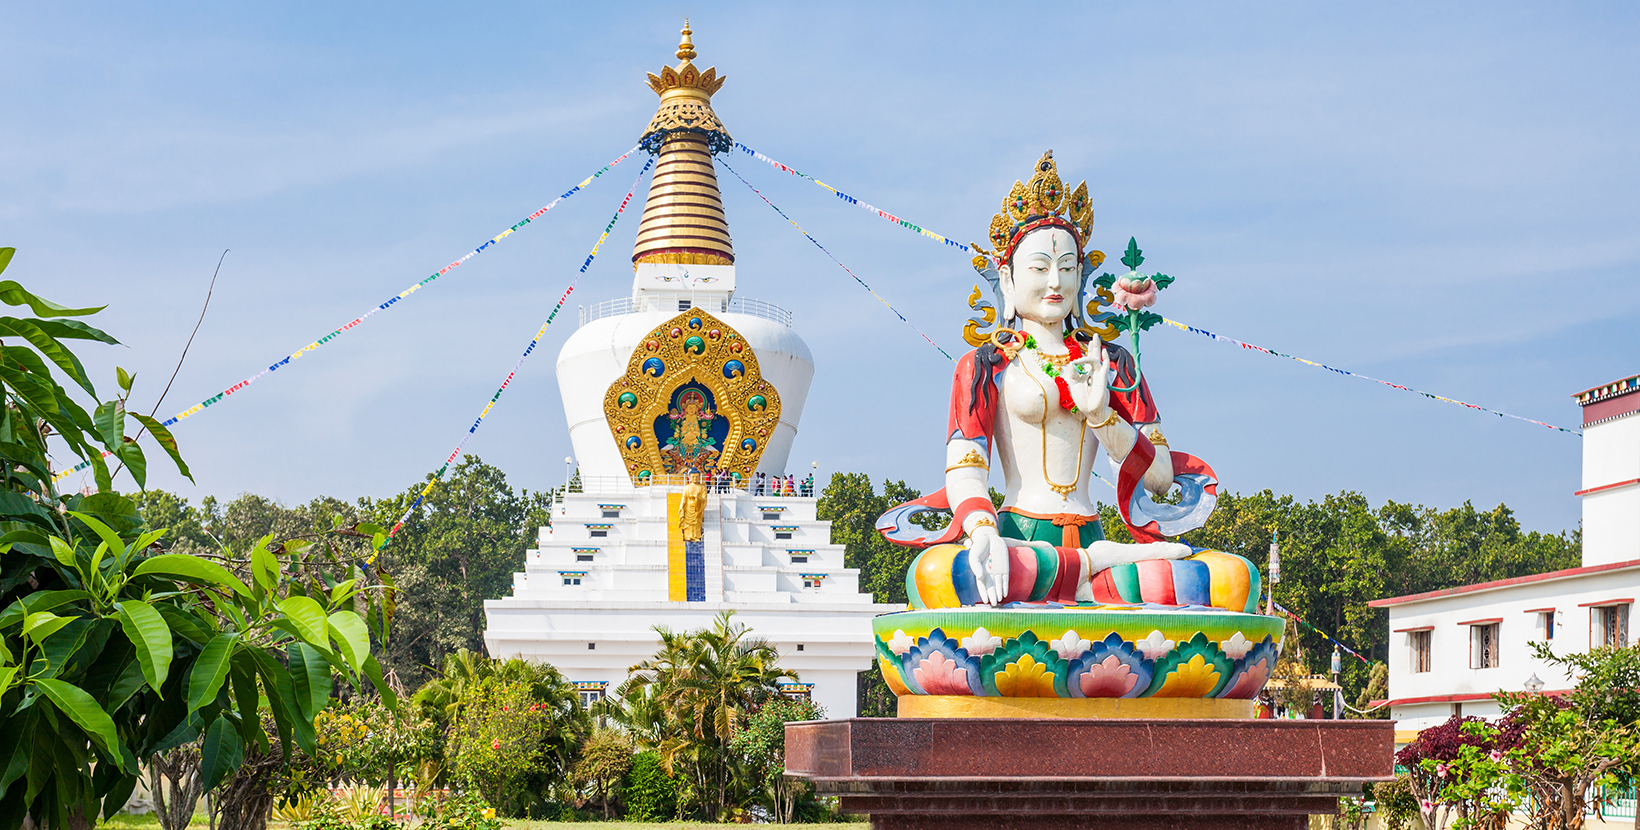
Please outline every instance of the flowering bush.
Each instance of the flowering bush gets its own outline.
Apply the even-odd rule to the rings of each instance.
[[[1408,781],[1426,825],[1432,830],[1443,830],[1451,820],[1455,829],[1501,826],[1508,813],[1525,796],[1510,775],[1509,753],[1520,749],[1524,725],[1511,715],[1494,724],[1480,718],[1455,716],[1444,723],[1422,731],[1417,740],[1397,752],[1396,761],[1408,768]]]
[[[427,825],[425,830],[501,830],[502,824],[496,817],[496,811],[478,792],[468,791],[454,797],[441,805],[434,820]]]
[[[517,816],[523,812],[528,793],[525,784],[532,775],[553,769],[553,761],[548,743],[554,732],[554,712],[547,706],[534,700],[528,683],[485,678],[469,690],[457,718],[450,742],[453,769],[457,776],[478,790],[487,802],[506,815]]]

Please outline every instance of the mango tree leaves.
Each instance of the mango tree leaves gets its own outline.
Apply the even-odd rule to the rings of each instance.
[[[25,340],[47,359],[65,372],[87,393],[95,396],[96,392],[78,358],[32,320],[0,316],[0,337],[11,337]]]
[[[318,602],[308,597],[292,596],[280,601],[279,607],[284,616],[294,627],[299,636],[309,644],[322,649],[329,648],[329,625],[323,609]]]
[[[112,720],[91,696],[72,684],[59,679],[34,679],[33,684],[61,711],[90,736],[97,745],[105,751],[106,757],[122,769],[126,771],[126,755],[120,743]]]
[[[15,306],[27,305],[37,316],[45,317],[86,316],[100,311],[107,306],[77,309],[64,307],[43,299],[29,292],[16,282],[11,280],[0,280],[0,302]],[[14,250],[13,248],[0,248],[0,254],[8,264]],[[5,268],[0,263],[0,271]]]
[[[364,621],[357,613],[350,611],[339,611],[329,615],[328,622],[331,633],[343,655],[356,674],[362,671],[365,659],[369,657],[369,631]]]
[[[230,668],[230,658],[237,639],[235,635],[223,634],[215,637],[206,645],[194,663],[188,681],[188,710],[192,712],[215,700]]]
[[[165,619],[151,606],[139,600],[129,599],[117,604],[121,624],[128,638],[136,649],[143,674],[150,687],[162,696],[161,688],[168,674],[173,655],[173,642],[170,629]]]
[[[295,700],[304,718],[310,722],[328,702],[331,695],[332,685],[329,665],[314,648],[302,642],[293,642],[287,648],[289,668],[292,679]]]
[[[132,572],[133,576],[152,574],[167,576],[207,586],[229,588],[246,599],[252,598],[252,592],[242,581],[220,566],[201,558],[180,554],[162,554],[145,560]]]
[[[213,789],[239,767],[243,758],[243,744],[237,731],[225,716],[220,716],[210,724],[203,741],[201,763],[202,785],[205,790]]]
[[[159,421],[151,417],[134,412],[129,414],[145,427],[170,457],[182,475],[193,481],[190,470],[180,454],[176,440],[170,431]]]

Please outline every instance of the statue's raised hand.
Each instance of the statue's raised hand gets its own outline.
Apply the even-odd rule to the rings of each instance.
[[[978,603],[988,605],[1000,605],[1006,596],[1009,583],[1009,557],[1006,544],[995,527],[984,525],[973,529],[968,538],[969,552],[980,596]]]
[[[1073,401],[1081,412],[1091,418],[1102,419],[1109,400],[1109,367],[1102,342],[1096,353],[1091,352],[1068,364],[1062,374],[1066,380]]]

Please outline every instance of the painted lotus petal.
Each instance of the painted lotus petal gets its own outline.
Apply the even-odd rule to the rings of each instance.
[[[1229,638],[1220,643],[1221,650],[1233,660],[1241,660],[1254,645],[1238,630]]]
[[[946,636],[942,629],[935,627],[927,637],[920,638],[901,660],[902,675],[917,694],[955,694],[982,695],[986,692],[979,680],[981,659],[972,657],[960,646],[959,642]],[[937,657],[936,663],[951,662],[951,672],[939,671],[939,676],[964,684],[965,691],[933,691],[922,688],[923,669],[925,662]]]
[[[1224,690],[1218,695],[1222,698],[1253,699],[1269,679],[1279,657],[1279,647],[1267,635],[1262,641],[1250,645],[1246,654],[1236,661]]]
[[[1001,636],[993,636],[983,627],[979,627],[973,632],[972,636],[961,638],[960,643],[962,648],[967,651],[969,655],[978,656],[991,654],[1003,644]]]
[[[1049,666],[1036,661],[1031,654],[1023,654],[1016,662],[1008,663],[1004,669],[996,674],[995,681],[999,695],[1006,697],[1057,697],[1055,689],[1055,676],[1048,671]]]
[[[1262,659],[1242,669],[1232,680],[1220,697],[1226,699],[1254,699],[1269,678],[1271,665],[1268,660]]]
[[[923,660],[914,670],[914,676],[926,695],[972,695],[973,693],[968,681],[968,670],[959,666],[954,660],[939,652],[935,652]]]
[[[893,637],[888,644],[890,649],[894,654],[902,656],[908,652],[915,643],[915,640],[909,636],[902,630],[896,629]]]
[[[1069,630],[1061,637],[1050,642],[1052,647],[1065,661],[1074,660],[1090,648],[1090,641],[1085,638],[1080,638],[1074,630]]]
[[[1091,666],[1078,677],[1079,687],[1083,697],[1091,698],[1106,697],[1124,697],[1134,691],[1139,679],[1129,665],[1125,663],[1116,655],[1109,655],[1102,661]]]
[[[1229,681],[1235,664],[1203,633],[1199,631],[1187,641],[1179,643],[1176,649],[1157,662],[1147,696],[1158,697],[1215,697]]]
[[[1093,643],[1090,649],[1069,664],[1067,685],[1073,697],[1084,697],[1091,696],[1083,691],[1082,676],[1098,667],[1108,666],[1108,661],[1113,659],[1125,666],[1135,681],[1128,690],[1117,695],[1130,698],[1142,696],[1150,685],[1154,663],[1146,658],[1132,643],[1125,641],[1119,633],[1111,632],[1103,640]],[[1101,694],[1109,694],[1109,688],[1100,681],[1092,688],[1104,690]],[[1107,668],[1102,668],[1100,674],[1112,671]]]
[[[1168,639],[1158,630],[1153,630],[1148,636],[1135,644],[1138,650],[1151,660],[1159,660],[1172,652],[1175,646],[1175,641]]]

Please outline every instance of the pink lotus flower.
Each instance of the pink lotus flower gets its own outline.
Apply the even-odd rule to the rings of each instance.
[[[1133,311],[1153,306],[1156,300],[1157,285],[1147,277],[1123,277],[1117,280],[1113,289],[1114,305]]]
[[[1084,696],[1089,698],[1104,697],[1120,697],[1132,691],[1138,680],[1137,675],[1133,674],[1130,667],[1114,655],[1110,655],[1100,662],[1089,667],[1087,671],[1079,677],[1079,685]]]
[[[973,695],[968,682],[968,669],[958,668],[956,662],[937,651],[924,659],[913,671],[914,676],[925,692],[931,695]]]
[[[1253,699],[1268,679],[1270,671],[1270,666],[1268,660],[1261,659],[1244,672],[1233,687],[1220,696],[1229,699]]]

